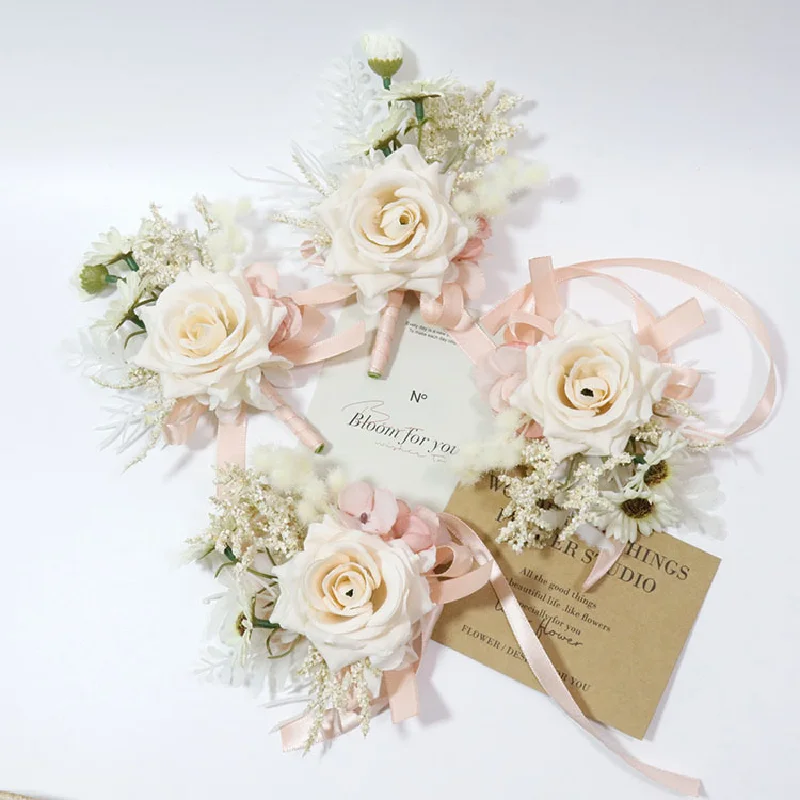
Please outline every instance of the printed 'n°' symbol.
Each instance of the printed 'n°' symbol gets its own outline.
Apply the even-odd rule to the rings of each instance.
[[[411,401],[419,403],[422,399],[423,400],[427,399],[427,394],[423,393],[416,392],[415,390],[411,390]]]

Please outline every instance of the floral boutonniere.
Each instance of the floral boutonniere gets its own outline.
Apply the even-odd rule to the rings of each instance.
[[[504,214],[517,194],[542,180],[541,168],[508,155],[508,143],[522,128],[511,120],[521,98],[497,92],[491,80],[478,90],[466,87],[451,77],[408,81],[397,78],[403,64],[403,48],[398,39],[384,35],[366,35],[363,41],[368,65],[356,61],[343,66],[331,92],[337,106],[335,127],[348,133],[330,152],[318,158],[296,148],[294,158],[311,196],[290,211],[276,213],[275,218],[314,235],[301,246],[304,257],[356,297],[364,311],[381,315],[368,369],[370,376],[379,378],[386,369],[400,307],[407,292],[417,294],[424,319],[461,335],[474,325],[465,307],[482,293],[485,281],[482,266],[485,242],[491,237],[493,221]]]
[[[219,469],[219,489],[207,531],[191,543],[197,558],[210,567],[226,589],[216,598],[212,641],[202,670],[210,676],[270,694],[308,692],[310,699],[307,714],[281,727],[286,746],[308,748],[320,738],[330,738],[334,718],[341,731],[360,725],[366,733],[371,715],[389,706],[395,722],[417,714],[416,670],[442,605],[480,588],[489,577],[489,566],[478,564],[470,549],[453,538],[447,517],[421,507],[412,508],[389,491],[362,482],[346,484],[339,470],[315,466],[303,452],[263,449],[256,452],[251,470],[234,463]]]
[[[694,298],[660,318],[625,284],[634,301],[639,330],[627,322],[604,325],[591,322],[563,308],[556,289],[559,283],[575,278],[604,274],[598,269],[612,265],[631,266],[666,274],[709,292],[749,327],[769,355],[769,338],[754,308],[731,288],[683,265],[646,259],[630,259],[590,262],[554,270],[549,259],[531,260],[531,282],[490,312],[481,320],[489,333],[504,332],[501,341],[480,363],[475,376],[480,390],[499,418],[497,439],[470,448],[462,464],[468,480],[495,469],[509,499],[498,540],[517,549],[546,546],[575,534],[601,550],[584,590],[601,578],[621,555],[625,545],[653,532],[687,527],[718,535],[720,524],[710,513],[720,501],[719,485],[710,470],[709,451],[760,426],[768,416],[776,391],[772,363],[766,390],[753,415],[734,432],[723,436],[705,430],[689,400],[702,375],[673,361],[672,347],[705,323],[699,304]]]
[[[81,335],[81,360],[84,372],[97,384],[113,392],[116,400],[107,441],[124,450],[142,440],[145,444],[133,460],[138,461],[161,440],[169,444],[186,443],[202,416],[208,412],[220,421],[220,431],[241,428],[246,409],[269,411],[284,420],[306,446],[320,451],[325,441],[287,404],[277,387],[286,386],[293,367],[319,361],[357,347],[365,339],[362,325],[332,339],[317,341],[325,320],[319,311],[300,297],[279,295],[277,271],[265,264],[241,265],[246,239],[237,219],[247,208],[227,205],[211,205],[199,197],[195,205],[205,221],[206,232],[180,227],[165,219],[155,205],[134,236],[123,236],[113,227],[86,256],[76,280],[85,296],[105,303],[105,314]]]
[[[374,716],[388,708],[395,724],[418,715],[420,704],[416,675],[443,605],[461,600],[491,583],[498,610],[505,615],[525,662],[551,697],[578,725],[647,777],[673,789],[697,796],[699,781],[655,768],[627,755],[608,730],[584,716],[538,638],[496,561],[477,533],[456,516],[409,504],[387,490],[364,482],[348,483],[340,470],[304,451],[262,449],[255,451],[251,468],[233,462],[218,469],[218,490],[207,530],[190,542],[192,558],[212,570],[223,590],[212,598],[211,638],[201,671],[207,678],[251,689],[264,700],[278,704],[299,700],[308,703],[305,712],[278,725],[284,750],[308,750],[314,745],[360,727],[365,735]]]

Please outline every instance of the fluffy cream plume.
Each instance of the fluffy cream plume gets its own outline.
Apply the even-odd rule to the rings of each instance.
[[[523,424],[523,417],[515,409],[509,409],[497,415],[492,433],[488,438],[480,442],[463,445],[455,460],[454,467],[463,483],[474,483],[482,474],[495,469],[511,469],[521,463],[523,450],[526,439],[517,433]]]

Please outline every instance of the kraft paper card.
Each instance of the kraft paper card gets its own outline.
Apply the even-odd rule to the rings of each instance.
[[[541,550],[528,550],[516,555],[510,547],[494,542],[501,524],[496,519],[506,503],[502,485],[492,476],[486,476],[474,486],[459,486],[446,510],[460,517],[483,538],[503,571],[551,660],[587,715],[640,739],[645,735],[720,562],[718,558],[666,534],[656,533],[629,546],[611,572],[586,594],[579,590],[598,552],[575,539]],[[542,690],[524,661],[491,586],[461,601],[446,606],[432,638],[536,689]]]
[[[403,308],[394,343],[395,354],[386,378],[377,380],[367,377],[366,368],[372,337],[356,353],[332,361],[323,367],[307,416],[331,445],[330,455],[346,469],[351,480],[368,480],[376,485],[388,487],[397,495],[436,510],[443,510],[458,482],[451,462],[462,444],[484,437],[492,425],[492,413],[477,395],[473,377],[473,364],[443,329],[425,324],[417,309]],[[338,320],[337,331],[345,329],[364,317],[356,306],[348,306]]]

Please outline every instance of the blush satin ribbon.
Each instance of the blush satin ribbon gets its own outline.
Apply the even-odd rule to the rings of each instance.
[[[753,305],[734,289],[715,277],[677,262],[643,258],[622,258],[585,261],[555,269],[549,256],[529,260],[530,281],[480,318],[481,325],[493,336],[503,328],[506,343],[536,344],[542,336],[552,336],[554,323],[564,310],[558,291],[558,285],[577,278],[603,277],[622,289],[632,300],[638,328],[637,339],[657,352],[658,360],[672,368],[672,375],[664,395],[681,400],[691,397],[701,375],[695,370],[672,364],[672,347],[704,325],[705,320],[698,301],[692,298],[659,318],[655,315],[641,296],[625,282],[602,271],[613,267],[628,267],[665,275],[706,293],[737,318],[756,339],[768,358],[768,372],[765,388],[753,411],[744,422],[731,432],[724,434],[705,432],[706,437],[724,440],[732,440],[755,431],[765,423],[775,403],[777,388],[776,371],[767,329]],[[610,542],[608,548],[601,550],[582,588],[585,592],[608,572],[624,551],[624,543]],[[486,352],[486,343],[475,338],[456,340],[475,363],[480,363]],[[491,341],[490,353],[495,346]]]

